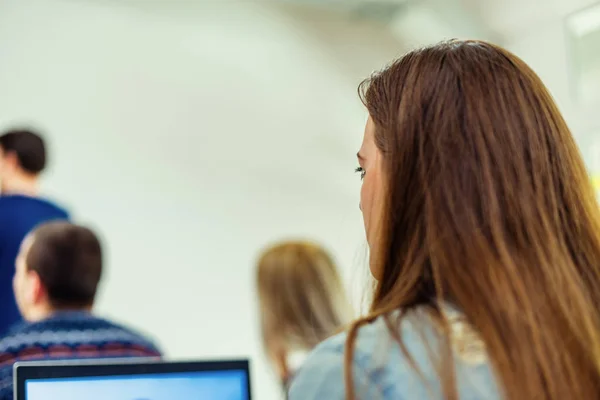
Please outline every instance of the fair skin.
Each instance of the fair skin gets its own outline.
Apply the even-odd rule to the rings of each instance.
[[[39,184],[39,174],[29,174],[21,168],[15,154],[11,152],[5,152],[0,147],[0,192],[6,194],[19,194],[27,196],[35,196],[38,194]]]
[[[34,241],[34,237],[30,235],[26,237],[22,243],[15,265],[15,274],[13,280],[13,287],[17,304],[22,315],[25,320],[32,322],[38,321],[48,317],[52,311],[48,299],[47,293],[37,273],[28,269],[26,262],[28,253]]]
[[[35,241],[34,235],[29,235],[23,241],[15,263],[15,274],[13,278],[13,286],[16,302],[23,319],[30,322],[36,322],[46,319],[58,310],[53,307],[49,298],[48,293],[38,273],[28,268],[27,263],[27,257],[30,250]],[[91,311],[91,307],[82,309],[82,311]]]
[[[357,155],[362,182],[360,197],[360,208],[362,212],[365,230],[370,250],[370,264],[371,272],[375,279],[379,277],[381,272],[377,266],[377,262],[374,258],[375,250],[374,245],[378,242],[377,237],[382,216],[383,189],[384,183],[382,165],[382,154],[375,142],[375,126],[373,120],[369,117],[365,129],[362,145]]]

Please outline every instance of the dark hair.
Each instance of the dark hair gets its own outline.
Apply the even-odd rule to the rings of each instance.
[[[396,324],[389,321],[392,310],[402,310],[401,317],[418,307],[426,309],[444,327],[437,367],[445,399],[459,398],[450,348],[450,328],[442,304],[454,304],[483,341],[503,398],[514,400],[544,399],[551,400],[600,398],[600,211],[587,171],[570,130],[541,80],[522,60],[498,46],[478,41],[451,41],[410,52],[361,85],[361,94],[375,127],[375,142],[381,153],[386,190],[380,236],[382,240],[371,245],[379,276],[370,315],[356,322],[348,333],[346,360],[347,397],[354,398],[351,368],[353,345],[359,327],[383,315],[393,336],[407,353]]]
[[[12,130],[5,133],[0,136],[0,146],[5,153],[11,152],[15,154],[21,168],[31,174],[37,174],[43,171],[46,165],[47,159],[45,142],[39,134],[29,130]]]
[[[29,270],[35,271],[39,276],[48,293],[51,305],[57,308],[91,306],[94,301],[97,289],[102,273],[102,254],[100,240],[90,229],[63,221],[43,223],[32,232],[33,242],[27,255],[26,264]]]

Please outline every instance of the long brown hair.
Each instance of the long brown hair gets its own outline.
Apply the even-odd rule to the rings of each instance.
[[[402,315],[418,306],[428,309],[444,328],[445,344],[449,343],[448,325],[441,304],[454,304],[483,341],[503,397],[512,400],[549,399],[600,399],[600,213],[591,182],[573,137],[555,103],[537,75],[518,57],[495,45],[478,41],[451,41],[410,52],[361,84],[360,94],[375,125],[375,142],[382,154],[386,191],[380,241],[374,248],[382,275],[376,286],[370,314],[351,326],[346,346],[346,376],[347,398],[354,399],[351,365],[358,327],[383,315],[393,337],[402,344],[398,328],[389,318],[391,310],[402,310]],[[458,399],[451,351],[440,355],[440,379],[445,399]]]
[[[288,241],[276,244],[264,251],[260,257],[257,269],[257,285],[261,310],[261,323],[264,346],[267,350],[274,345],[280,346],[280,350],[287,352],[296,350],[309,351],[323,340],[336,333],[350,322],[352,316],[350,304],[347,299],[342,280],[332,257],[321,247],[308,241]]]

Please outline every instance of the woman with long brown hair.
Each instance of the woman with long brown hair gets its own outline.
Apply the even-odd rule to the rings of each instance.
[[[276,244],[264,250],[259,259],[257,267],[257,286],[259,298],[263,344],[269,358],[279,378],[285,386],[310,350],[324,340],[338,332],[351,321],[352,313],[336,264],[327,251],[317,244],[306,241],[284,241]]]
[[[523,61],[502,48],[480,41],[450,41],[408,53],[361,85],[362,98],[369,112],[363,144],[358,154],[362,183],[361,204],[370,251],[370,269],[377,282],[370,313],[353,324],[348,332],[325,341],[313,352],[291,386],[291,400],[334,399],[461,399],[560,400],[600,398],[600,211],[584,163],[567,125],[540,79]]]

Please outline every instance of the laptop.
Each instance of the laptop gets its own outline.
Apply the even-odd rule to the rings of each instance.
[[[230,361],[177,362],[162,362],[154,360],[131,359],[119,361],[111,360],[96,360],[25,362],[14,364],[14,400],[188,400],[251,400],[249,369],[248,360]]]

